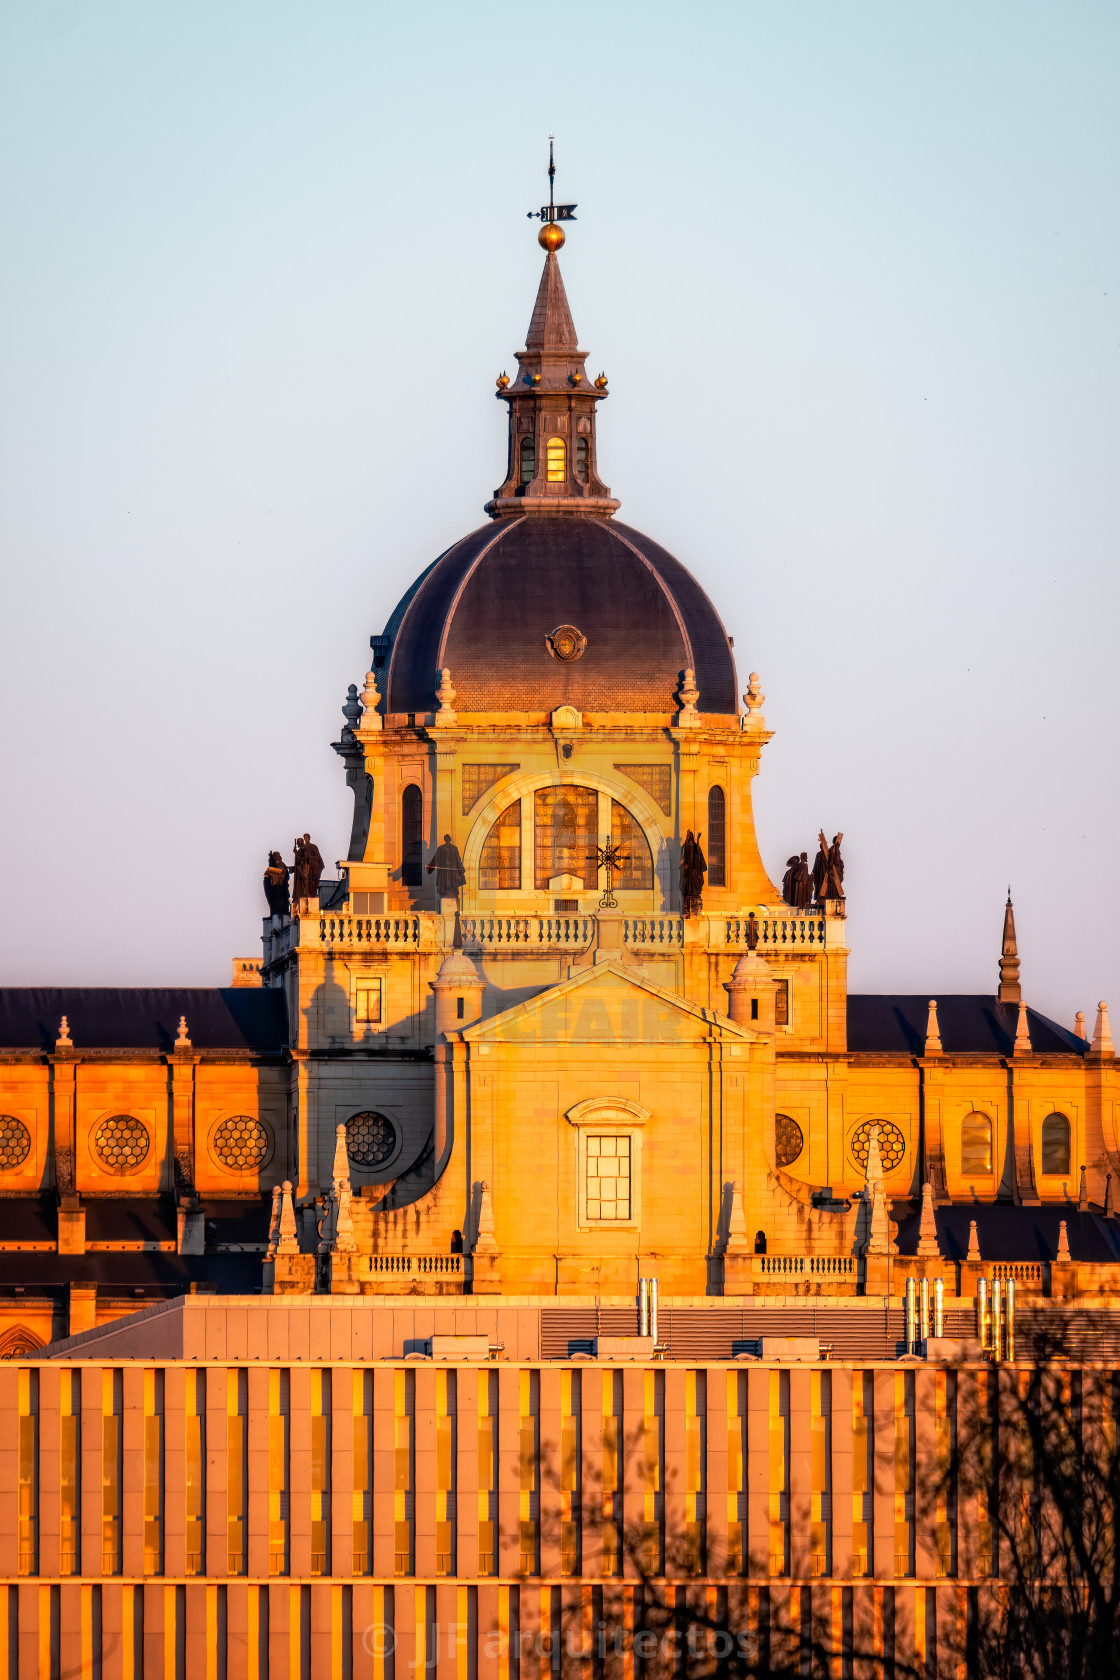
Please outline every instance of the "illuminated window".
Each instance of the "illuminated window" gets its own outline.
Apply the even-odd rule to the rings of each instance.
[[[566,786],[540,789],[535,796],[536,890],[547,890],[551,879],[563,874],[574,876],[585,886],[594,887],[598,876],[593,858],[598,842],[598,796],[592,789]]]
[[[591,1135],[586,1138],[586,1216],[588,1221],[603,1222],[629,1221],[631,1211],[631,1138],[626,1135]]]
[[[479,888],[484,891],[500,891],[521,890],[521,803],[516,801],[505,809],[491,828],[484,845],[479,868]]]
[[[566,446],[563,438],[554,435],[548,438],[546,448],[547,482],[564,482],[567,476],[566,463]]]
[[[417,887],[423,884],[423,796],[420,788],[413,783],[403,790],[401,803],[402,859],[401,881],[405,887]]]
[[[618,847],[626,860],[614,876],[614,887],[625,890],[651,890],[653,883],[653,868],[650,847],[642,829],[625,807],[612,800],[611,814],[612,832],[612,843]]]
[[[354,1017],[357,1024],[380,1024],[382,1019],[382,986],[380,978],[359,982],[355,991]]]
[[[726,872],[725,795],[721,786],[713,786],[708,793],[708,828],[707,847],[708,887],[724,887],[726,883]]]
[[[536,460],[535,439],[527,438],[522,441],[520,448],[520,483],[523,487],[528,484],[536,474]]]
[[[992,1123],[986,1115],[979,1113],[971,1113],[963,1120],[961,1134],[961,1173],[989,1174],[992,1170]]]
[[[576,446],[576,475],[581,483],[586,484],[589,478],[589,440],[582,436],[577,439]]]
[[[1068,1175],[1070,1171],[1070,1127],[1067,1118],[1059,1113],[1052,1113],[1042,1123],[1042,1159],[1041,1170],[1044,1175]]]

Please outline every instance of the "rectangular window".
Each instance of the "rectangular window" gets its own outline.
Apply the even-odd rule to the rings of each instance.
[[[453,1371],[436,1371],[436,1430],[435,1441],[436,1457],[435,1568],[437,1577],[456,1574],[455,1559],[456,1504],[455,1495],[457,1380]]]
[[[311,1575],[321,1576],[330,1574],[331,1490],[330,1472],[332,1431],[331,1400],[332,1371],[312,1370],[311,1375],[311,1472],[310,1483],[311,1505]]]
[[[102,1374],[102,1397],[103,1419],[102,1446],[103,1575],[118,1575],[122,1567],[121,1540],[122,1493],[121,1484],[122,1430],[122,1375],[120,1371],[106,1370]]]
[[[586,1217],[589,1222],[629,1221],[631,1214],[631,1138],[626,1135],[589,1135],[586,1139]]]
[[[498,1375],[496,1371],[480,1371],[478,1375],[478,1498],[479,1544],[478,1572],[481,1577],[495,1575],[497,1563],[495,1541],[497,1516],[498,1396]]]
[[[512,774],[520,767],[517,763],[498,764],[469,763],[461,765],[461,809],[463,815],[467,815],[478,801],[501,779]]]
[[[373,1440],[373,1372],[357,1370],[353,1374],[354,1421],[353,1464],[353,1573],[357,1576],[370,1575],[372,1567],[372,1490]]]
[[[144,1507],[143,1512],[144,1574],[150,1577],[162,1573],[163,1567],[164,1445],[164,1374],[162,1370],[144,1371],[144,1434],[143,1451]]]
[[[562,875],[574,876],[584,887],[595,888],[598,878],[596,855],[598,844],[598,794],[591,789],[566,785],[541,789],[535,795],[535,883],[537,891],[547,891],[551,880]]]
[[[727,1435],[727,1490],[728,1574],[741,1574],[745,1572],[744,1560],[747,1554],[747,1491],[745,1474],[747,1439],[747,1376],[745,1372],[726,1372]]]
[[[356,1024],[380,1025],[382,1021],[382,981],[380,977],[372,979],[363,979],[357,983],[354,996],[354,1019]]]
[[[665,814],[672,815],[672,773],[670,765],[615,763],[614,768],[632,780],[649,795]]]
[[[539,1556],[540,1484],[539,1449],[539,1371],[532,1370],[519,1372],[519,1440],[520,1496],[519,1502],[520,1538],[519,1570],[522,1575],[536,1575],[540,1573]]]
[[[205,1509],[204,1469],[205,1463],[205,1387],[206,1375],[204,1371],[187,1370],[185,1374],[185,1458],[186,1498],[185,1502],[186,1554],[185,1570],[188,1577],[204,1573]]]
[[[604,1372],[603,1389],[602,1451],[602,1491],[603,1501],[602,1524],[603,1576],[614,1576],[622,1573],[622,1460],[623,1384],[621,1371]]]
[[[865,1577],[872,1574],[873,1566],[874,1408],[873,1373],[854,1371],[852,1381],[853,1419],[853,1555],[852,1568],[854,1576]]]
[[[18,1375],[18,1575],[23,1576],[35,1575],[38,1570],[38,1498],[39,1488],[38,1465],[38,1421],[39,1373],[33,1370],[21,1370]]]
[[[789,980],[780,980],[775,983],[775,1020],[777,1026],[789,1026]]]
[[[724,887],[726,883],[726,804],[724,790],[719,786],[713,786],[708,793],[708,830],[707,841],[708,887]]]
[[[271,1370],[269,1376],[269,1572],[272,1577],[286,1574],[289,1568],[290,1512],[290,1373],[286,1370]]]
[[[394,1418],[395,1442],[394,1511],[395,1528],[394,1573],[398,1576],[407,1576],[413,1572],[414,1460],[413,1426],[415,1409],[415,1372],[398,1370],[394,1375]]]
[[[80,1573],[80,1395],[81,1373],[77,1371],[62,1371],[60,1387],[60,1573],[64,1577]]]
[[[247,1418],[247,1371],[230,1369],[226,1371],[227,1394],[227,1573],[231,1576],[242,1576],[246,1571],[247,1526],[246,1521]]]

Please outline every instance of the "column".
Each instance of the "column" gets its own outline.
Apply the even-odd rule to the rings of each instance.
[[[479,1381],[489,1378],[486,1366],[480,1370],[462,1368],[457,1372],[456,1490],[456,1568],[459,1576],[474,1576],[478,1568],[479,1512],[479,1416],[478,1401]]]
[[[832,1398],[831,1430],[832,1434],[831,1496],[832,1530],[832,1571],[834,1578],[850,1578],[852,1565],[853,1505],[853,1373],[851,1367],[838,1365],[831,1368]]]
[[[751,1576],[767,1578],[769,1570],[769,1370],[753,1368],[748,1371],[748,1448],[746,1474],[748,1495],[748,1530],[749,1572]]]
[[[394,1504],[395,1470],[395,1372],[392,1367],[377,1367],[374,1372],[374,1412],[373,1417],[374,1457],[372,1482],[373,1558],[373,1575],[379,1579],[391,1581],[394,1576],[395,1525]]]
[[[185,1575],[186,1501],[185,1405],[185,1372],[180,1364],[166,1367],[164,1379],[164,1571],[169,1578],[181,1578]]]
[[[561,1550],[560,1545],[562,1456],[561,1433],[561,1372],[556,1369],[542,1369],[540,1374],[539,1465],[540,1555],[541,1575],[547,1578],[558,1578],[560,1573]]]
[[[228,1369],[211,1365],[206,1372],[205,1395],[206,1406],[205,1425],[206,1495],[205,1500],[206,1539],[205,1566],[207,1577],[225,1578],[228,1570],[227,1498]],[[192,1600],[202,1589],[187,1585],[188,1617],[188,1647]],[[194,1668],[188,1655],[188,1673],[205,1672]],[[205,1661],[205,1632],[200,1654]]]
[[[60,1402],[61,1370],[58,1366],[43,1365],[39,1371],[39,1459],[38,1472],[39,1574],[41,1578],[58,1577],[60,1563],[61,1478],[60,1441]]]
[[[499,1533],[497,1540],[500,1557],[497,1570],[501,1576],[508,1577],[518,1574],[520,1546],[519,1370],[515,1367],[503,1367],[499,1371],[498,1521]]]
[[[248,1368],[247,1375],[248,1419],[247,1478],[247,1574],[250,1579],[268,1579],[270,1571],[270,1419],[269,1396],[270,1368],[265,1366]]]
[[[874,1373],[874,1459],[875,1479],[873,1504],[874,1514],[874,1574],[880,1580],[893,1578],[895,1571],[895,1403],[894,1394],[895,1374],[893,1370],[876,1369]]]
[[[915,1494],[915,1571],[918,1580],[932,1580],[939,1574],[935,1527],[938,1483],[941,1472],[937,1451],[935,1407],[938,1372],[935,1368],[915,1368],[915,1419],[916,1458],[914,1484]]]
[[[414,1496],[414,1561],[416,1576],[430,1578],[435,1575],[436,1467],[436,1371],[430,1367],[418,1366],[415,1373],[414,1460],[415,1469]]]
[[[122,1429],[122,1574],[126,1577],[144,1577],[144,1369],[136,1365],[125,1365],[122,1374],[123,1406]]]
[[[350,1577],[354,1571],[354,1485],[355,1383],[361,1383],[362,1371],[337,1366],[332,1369],[331,1380],[332,1413],[330,1482],[331,1494],[331,1571],[333,1576]]]
[[[582,1574],[584,1578],[597,1578],[602,1572],[603,1462],[602,1426],[603,1422],[603,1386],[610,1373],[588,1366],[581,1373],[581,1517],[582,1531],[581,1540]]]
[[[790,1371],[790,1558],[791,1577],[796,1580],[807,1580],[810,1574],[810,1519],[812,1484],[811,1372],[808,1366],[794,1365]]]
[[[83,1367],[81,1374],[80,1461],[80,1565],[84,1577],[96,1579],[101,1576],[103,1564],[102,1539],[103,1372],[99,1367]],[[0,1549],[8,1531],[0,1510]],[[14,1518],[10,1529],[14,1534]]]
[[[706,1499],[706,1571],[709,1576],[722,1576],[728,1569],[729,1448],[731,1430],[738,1427],[738,1409],[728,1412],[728,1389],[730,1384],[738,1385],[740,1373],[711,1367],[707,1370],[705,1495]]]
[[[290,1572],[292,1577],[307,1578],[311,1572],[311,1428],[310,1368],[297,1364],[290,1369]]]

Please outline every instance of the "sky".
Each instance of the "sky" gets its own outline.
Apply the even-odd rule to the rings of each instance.
[[[525,337],[541,261],[528,211],[544,196],[548,131],[556,131],[558,195],[580,206],[561,261],[579,338],[612,390],[599,419],[599,464],[628,521],[665,544],[701,579],[734,637],[741,678],[759,672],[772,738],[755,785],[756,829],[772,876],[823,827],[844,832],[853,990],[993,991],[1006,889],[1014,892],[1025,995],[1066,1024],[1120,990],[1117,707],[1120,343],[1120,10],[1114,4],[763,0],[675,5],[608,0],[574,15],[522,4],[116,0],[8,0],[0,10],[0,790],[0,981],[7,984],[228,984],[231,958],[258,952],[265,852],[308,828],[330,861],[345,854],[352,805],[334,752],[347,683],[363,681],[369,642],[418,571],[474,526],[505,465],[504,413],[492,385]]]

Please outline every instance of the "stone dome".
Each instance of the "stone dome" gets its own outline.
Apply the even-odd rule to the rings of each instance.
[[[564,703],[589,712],[671,713],[679,707],[675,696],[684,669],[694,670],[700,712],[735,715],[738,701],[734,661],[726,633],[712,602],[684,566],[657,543],[614,518],[531,515],[485,525],[447,550],[424,572],[396,608],[387,626],[383,689],[387,714],[433,712],[438,669],[450,669],[456,712],[548,712]]]

